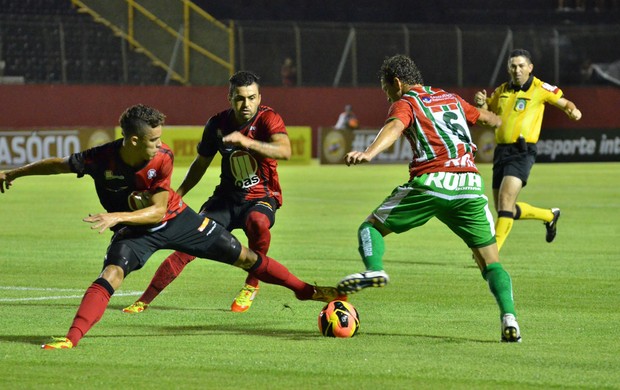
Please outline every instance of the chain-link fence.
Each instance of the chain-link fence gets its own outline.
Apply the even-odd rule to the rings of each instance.
[[[546,81],[562,85],[573,85],[588,82],[582,78],[581,67],[588,62],[612,62],[620,59],[620,28],[616,26],[563,26],[559,27],[537,26],[517,27],[495,26],[450,26],[391,24],[346,24],[237,22],[237,36],[238,68],[252,69],[262,75],[265,83],[275,85],[280,83],[280,66],[286,57],[292,57],[296,63],[298,86],[373,86],[377,84],[377,71],[385,56],[402,53],[412,56],[421,70],[427,83],[461,87],[493,85],[506,79],[506,67],[507,53],[514,48],[526,48],[531,52],[535,66],[535,74]]]

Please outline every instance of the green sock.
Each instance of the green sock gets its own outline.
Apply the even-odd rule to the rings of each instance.
[[[358,230],[358,239],[359,245],[358,249],[367,270],[379,271],[384,269],[382,260],[384,253],[384,239],[380,232],[369,222],[363,222]]]
[[[510,313],[516,316],[515,308],[512,289],[512,284],[510,276],[500,263],[494,263],[487,266],[482,273],[483,278],[488,282],[489,287],[497,302],[500,310],[501,318],[505,314]]]

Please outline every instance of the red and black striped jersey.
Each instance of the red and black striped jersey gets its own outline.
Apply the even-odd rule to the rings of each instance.
[[[240,126],[236,124],[233,109],[228,109],[215,115],[209,119],[204,129],[202,137],[197,149],[199,154],[206,157],[214,156],[218,152],[222,155],[220,183],[215,190],[214,194],[223,194],[233,197],[237,202],[272,197],[277,201],[279,207],[282,203],[282,196],[277,169],[277,159],[267,158],[244,148],[230,145],[224,145],[222,141],[223,136],[237,131],[250,138],[269,143],[273,134],[288,134],[281,116],[268,106],[261,105],[253,118]]]
[[[101,204],[107,212],[127,212],[132,210],[129,204],[130,195],[135,192],[148,192],[152,194],[161,190],[169,191],[168,210],[162,222],[173,218],[180,212],[187,207],[179,195],[171,189],[171,179],[173,168],[173,153],[167,145],[163,144],[153,159],[145,162],[143,166],[136,168],[128,165],[121,159],[120,150],[123,143],[122,138],[69,156],[69,163],[72,171],[80,177],[88,175],[94,179],[97,194]]]
[[[439,89],[426,86],[419,86],[412,89],[391,105],[386,123],[391,120],[398,119],[406,126],[403,133],[410,143],[413,151],[413,159],[410,164],[410,174],[411,178],[432,172],[478,172],[474,162],[476,147],[472,140],[468,124],[475,124],[480,115],[477,109],[465,101],[458,95]]]

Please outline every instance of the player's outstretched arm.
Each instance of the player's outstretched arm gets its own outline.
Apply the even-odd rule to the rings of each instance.
[[[577,121],[581,119],[582,115],[580,110],[576,106],[573,102],[565,98],[560,98],[557,103],[557,107],[563,110],[568,116],[572,120]]]
[[[48,175],[66,173],[71,173],[71,171],[67,157],[63,158],[50,158],[42,160],[14,169],[8,171],[0,172],[0,192],[4,193],[5,188],[8,189],[12,186],[12,182],[16,179],[23,176],[42,175]]]
[[[401,135],[404,129],[404,124],[398,119],[394,119],[389,122],[381,129],[376,137],[368,148],[364,152],[356,151],[351,151],[345,155],[345,161],[347,165],[354,165],[369,162],[376,156],[394,144]]]
[[[501,118],[492,112],[486,109],[482,108],[477,108],[480,114],[479,118],[478,118],[477,122],[485,126],[494,127],[492,128],[500,127],[502,123]]]

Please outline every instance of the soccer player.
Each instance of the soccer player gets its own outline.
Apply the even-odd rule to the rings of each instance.
[[[333,287],[315,287],[298,279],[277,261],[245,247],[221,225],[195,212],[185,204],[180,196],[170,188],[173,158],[172,152],[161,140],[164,115],[155,109],[142,105],[136,105],[127,109],[119,118],[124,138],[62,158],[49,158],[12,170],[0,173],[0,189],[2,193],[12,185],[15,179],[23,176],[74,173],[79,177],[89,175],[93,178],[99,200],[106,212],[90,215],[83,219],[101,234],[109,228],[114,232],[104,260],[103,269],[97,278],[86,291],[66,336],[43,345],[42,349],[66,349],[75,347],[83,337],[102,317],[112,295],[132,271],[140,269],[154,252],[160,249],[172,249],[242,268],[264,282],[285,286],[293,291],[298,299],[329,302],[339,295]]]
[[[529,52],[523,49],[517,49],[510,52],[507,67],[511,80],[502,84],[488,98],[485,90],[476,92],[474,99],[477,107],[488,109],[502,118],[502,124],[495,132],[497,146],[494,152],[492,187],[495,207],[498,217],[496,223],[496,238],[499,251],[509,234],[515,220],[534,219],[543,221],[546,228],[546,241],[550,243],[555,239],[560,212],[560,208],[539,208],[523,202],[517,202],[517,198],[522,188],[526,186],[529,175],[535,161],[537,153],[536,144],[539,138],[545,104],[548,103],[564,111],[571,120],[579,120],[582,115],[573,102],[566,99],[560,89],[542,81],[532,75],[534,66]]]
[[[250,249],[267,255],[271,239],[270,229],[275,222],[275,212],[282,204],[282,195],[277,172],[277,159],[289,159],[291,154],[290,142],[282,117],[271,108],[260,104],[259,77],[250,71],[239,71],[230,78],[228,99],[232,108],[216,114],[208,120],[198,147],[198,153],[177,191],[183,197],[201,180],[217,152],[221,153],[221,182],[207,202],[202,205],[200,214],[214,220],[230,231],[241,227],[247,236]],[[170,284],[195,257],[178,251],[170,255],[159,267],[142,296],[133,304],[122,310],[127,313],[139,313],[146,309],[159,293]],[[259,279],[248,273],[245,284],[231,304],[232,312],[244,312],[249,309],[259,289]]]
[[[385,124],[366,151],[351,151],[344,156],[348,166],[369,162],[403,135],[410,142],[414,157],[409,165],[410,181],[399,186],[367,217],[358,230],[359,252],[367,269],[363,272],[349,275],[340,281],[337,287],[343,293],[350,294],[368,287],[383,287],[390,281],[383,265],[384,237],[393,232],[398,234],[422,225],[435,216],[443,222],[471,248],[478,266],[498,304],[500,311],[502,341],[519,342],[521,338],[513,300],[511,279],[500,263],[494,232],[493,218],[488,207],[488,201],[484,193],[483,180],[474,163],[475,145],[472,141],[468,125],[478,123],[494,127],[501,125],[501,119],[489,111],[475,108],[459,96],[434,87],[424,85],[422,76],[413,60],[401,54],[385,59],[380,70],[381,86],[391,104]]]

